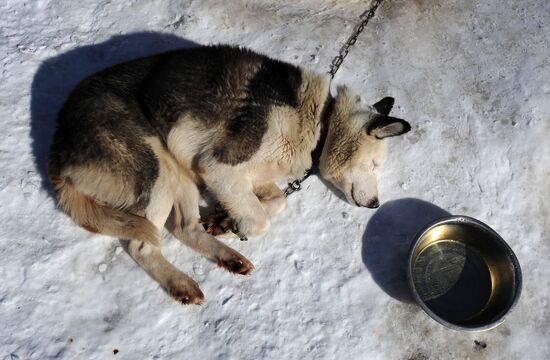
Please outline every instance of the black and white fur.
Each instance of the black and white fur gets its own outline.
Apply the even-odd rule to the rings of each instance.
[[[78,224],[91,231],[119,237],[128,241],[128,252],[140,266],[175,298],[183,303],[202,303],[203,295],[197,284],[167,261],[161,253],[160,232],[172,212],[171,231],[178,239],[230,271],[241,274],[248,274],[254,267],[247,259],[206,232],[198,221],[201,188],[210,191],[237,224],[240,232],[252,236],[265,233],[269,226],[269,217],[282,211],[286,205],[284,195],[274,183],[279,180],[300,178],[312,164],[312,151],[318,144],[323,130],[326,135],[319,161],[320,175],[340,189],[352,205],[378,207],[375,171],[384,159],[384,138],[402,134],[411,129],[405,120],[388,117],[394,99],[386,98],[373,106],[362,105],[360,98],[345,87],[339,87],[335,99],[330,96],[328,76],[312,72],[244,49],[227,46],[208,46],[174,51],[132,61],[109,68],[85,79],[74,89],[60,113],[49,160],[49,176],[63,210]],[[324,111],[332,101],[330,115]]]

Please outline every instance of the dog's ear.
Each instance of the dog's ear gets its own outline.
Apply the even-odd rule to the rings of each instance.
[[[373,105],[373,106],[380,114],[388,116],[390,112],[391,111],[395,101],[393,97],[385,97]]]
[[[367,134],[375,137],[378,139],[400,135],[410,131],[411,127],[409,123],[402,119],[381,115],[377,115],[367,124],[366,129]]]

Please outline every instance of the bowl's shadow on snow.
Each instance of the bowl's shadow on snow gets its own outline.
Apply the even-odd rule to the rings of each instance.
[[[102,43],[82,46],[46,60],[41,64],[34,77],[31,90],[31,127],[30,134],[32,141],[32,149],[37,171],[42,177],[42,187],[52,194],[52,190],[47,179],[47,155],[54,133],[57,114],[71,91],[81,80],[98,71],[118,63],[178,48],[186,48],[200,46],[194,42],[169,34],[150,32],[142,32],[123,35],[117,35]]]
[[[388,202],[382,205],[369,220],[362,241],[362,260],[370,272],[375,282],[390,296],[401,301],[410,303],[414,302],[407,283],[406,270],[409,247],[415,236],[425,225],[439,218],[452,215],[446,211],[428,202],[412,198],[406,198]]]

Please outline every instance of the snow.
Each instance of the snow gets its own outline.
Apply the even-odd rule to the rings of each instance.
[[[388,94],[396,98],[395,114],[410,121],[414,129],[406,136],[389,140],[389,156],[379,175],[379,193],[383,206],[377,211],[349,207],[317,178],[308,179],[305,190],[290,197],[286,211],[274,219],[268,235],[245,242],[228,241],[256,265],[251,277],[232,276],[166,235],[163,250],[167,258],[199,283],[207,298],[202,307],[177,305],[123,252],[118,241],[104,236],[93,236],[72,224],[57,208],[43,180],[45,156],[57,112],[70,89],[86,75],[117,62],[179,46],[214,43],[241,44],[277,58],[324,72],[367,4],[362,0],[202,1],[180,0],[137,1],[83,0],[76,1],[8,0],[1,3],[0,148],[0,279],[0,357],[4,359],[153,359],[468,359],[550,359],[550,229],[548,200],[550,196],[550,58],[550,2],[543,0],[510,1],[386,0],[340,69],[335,82],[349,84],[373,103]],[[402,277],[407,238],[426,222],[445,213],[471,215],[491,225],[512,246],[522,266],[524,281],[523,297],[503,325],[482,333],[457,332],[440,326],[409,300]],[[487,347],[476,346],[475,341],[485,342]]]

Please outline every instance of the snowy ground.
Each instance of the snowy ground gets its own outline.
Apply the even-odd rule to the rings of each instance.
[[[232,245],[255,263],[256,270],[251,277],[234,277],[192,252],[167,235],[164,250],[168,258],[200,284],[208,300],[202,307],[177,305],[131,261],[114,239],[91,235],[77,227],[56,208],[48,190],[43,187],[44,158],[56,113],[71,87],[88,74],[113,63],[175,47],[221,42],[245,45],[275,57],[324,72],[367,2],[355,0],[284,1],[160,0],[154,1],[68,0],[4,0],[0,5],[0,162],[0,359],[151,359],[537,359],[550,359],[550,228],[548,200],[550,196],[550,3],[546,0],[506,1],[386,0],[335,79],[354,87],[373,101],[390,94],[397,99],[395,114],[413,123],[413,132],[389,141],[389,157],[380,174],[379,196],[385,205],[377,211],[349,207],[315,178],[308,181],[306,190],[290,198],[287,211],[275,219],[268,235],[245,242],[231,241]],[[410,302],[401,280],[407,239],[426,221],[446,213],[471,215],[491,225],[509,242],[522,264],[525,288],[519,304],[503,325],[483,333],[461,333],[443,328]],[[474,340],[487,343],[486,348],[475,345]]]

